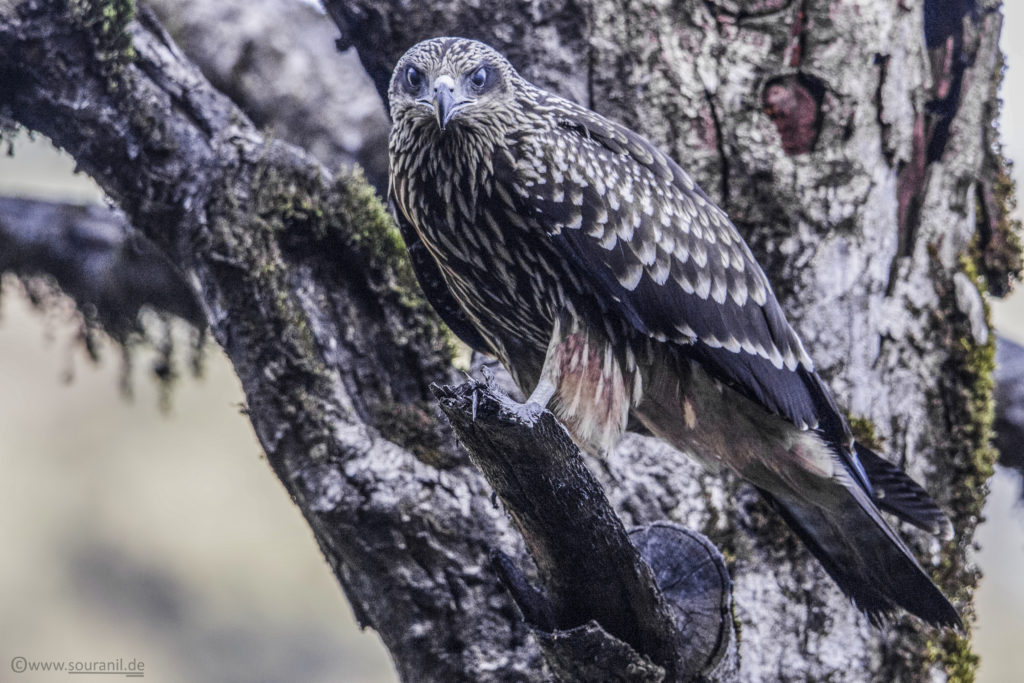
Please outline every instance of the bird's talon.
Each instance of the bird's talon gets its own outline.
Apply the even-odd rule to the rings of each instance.
[[[525,424],[532,425],[536,423],[545,410],[544,406],[534,401],[528,401],[524,403],[513,403],[511,407],[512,413]]]

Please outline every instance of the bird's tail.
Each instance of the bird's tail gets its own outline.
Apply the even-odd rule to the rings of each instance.
[[[785,492],[769,492],[759,489],[766,499],[780,514],[840,587],[875,624],[882,622],[899,607],[934,625],[963,628],[955,609],[925,573],[904,543],[884,521],[867,493],[854,483],[831,480],[833,502],[827,508]]]
[[[839,452],[849,444],[832,441],[816,430],[800,430],[790,421],[727,389],[700,368],[690,365],[685,376],[663,373],[645,382],[643,399],[633,411],[650,432],[710,466],[725,465],[759,489],[853,602],[877,624],[900,607],[934,625],[961,627],[957,612],[916,561],[909,549],[883,518],[880,507],[922,527],[943,533],[949,524],[930,497],[901,470],[862,446],[842,458]]]
[[[953,536],[953,528],[950,521],[925,490],[896,465],[886,460],[860,443],[855,443],[855,450],[873,489],[872,500],[878,508],[895,515],[901,519],[945,540],[950,540]]]

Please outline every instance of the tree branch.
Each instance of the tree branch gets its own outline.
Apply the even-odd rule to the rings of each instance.
[[[434,391],[470,456],[507,507],[530,552],[546,589],[543,593],[527,590],[510,561],[501,562],[507,585],[534,629],[545,632],[550,642],[544,647],[549,665],[556,671],[564,648],[577,654],[581,638],[589,649],[600,636],[594,629],[558,636],[555,631],[568,631],[596,621],[606,641],[620,640],[661,667],[666,680],[689,680],[706,673],[730,641],[728,573],[716,550],[710,557],[702,544],[692,556],[684,551],[695,549],[666,539],[675,537],[670,527],[650,527],[641,534],[646,549],[660,559],[658,580],[641,557],[565,429],[546,410],[533,421],[524,421],[522,406],[487,385],[471,382],[455,387],[436,387]],[[625,671],[632,667],[603,661],[595,671]],[[659,588],[676,587],[672,604],[665,601]],[[711,556],[719,563],[709,572],[698,572]],[[709,614],[713,617],[694,629],[695,617]],[[623,648],[607,645],[616,659],[622,659]],[[679,589],[687,576],[702,579]],[[638,659],[632,665],[647,670]]]
[[[197,328],[205,325],[199,305],[177,269],[146,239],[132,235],[124,215],[102,206],[87,206],[0,197],[0,272],[11,272],[23,276],[50,275],[63,292],[73,298],[80,310],[94,311],[99,324],[116,338],[123,340],[128,333],[138,331],[138,314],[144,307],[181,318]]]
[[[380,98],[352,50],[339,55],[335,43],[337,30],[309,3],[272,0],[224,0],[214,3],[203,0],[153,0],[152,6],[171,35],[216,88],[231,98],[258,127],[268,130],[273,137],[298,145],[332,169],[359,163],[371,184],[383,194],[387,186],[387,137],[389,124]]]

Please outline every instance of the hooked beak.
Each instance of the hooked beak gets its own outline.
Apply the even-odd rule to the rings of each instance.
[[[449,86],[445,82],[436,84],[433,102],[437,122],[440,129],[444,131],[447,125],[455,113],[456,105],[455,99]]]

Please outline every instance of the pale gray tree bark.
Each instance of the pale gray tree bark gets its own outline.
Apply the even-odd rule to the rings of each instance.
[[[275,471],[304,513],[362,623],[379,631],[405,680],[544,680],[552,649],[514,606],[490,557],[498,549],[536,585],[522,540],[438,414],[429,383],[453,381],[447,339],[412,285],[391,225],[362,177],[328,170],[351,158],[379,164],[380,141],[348,145],[345,130],[331,131],[331,108],[283,96],[243,77],[259,52],[288,53],[259,29],[220,52],[202,47],[195,14],[163,3],[163,17],[195,38],[189,53],[260,125],[217,92],[148,15],[132,20],[129,4],[0,2],[0,116],[48,135],[96,178],[135,227],[181,268],[218,342],[225,348],[242,381],[254,427]],[[968,615],[976,573],[966,560],[991,466],[991,342],[979,287],[1002,288],[1018,262],[1000,205],[1002,168],[993,131],[998,70],[999,3],[864,1],[482,3],[439,0],[434,3],[328,2],[344,48],[352,45],[379,91],[398,56],[416,40],[446,33],[481,38],[505,52],[527,77],[643,131],[675,156],[729,212],[754,247],[823,373],[864,436],[869,432],[950,510],[958,538],[946,546],[910,533],[924,563]],[[724,553],[733,582],[736,649],[710,676],[723,680],[912,680],[968,675],[974,665],[966,638],[933,631],[905,618],[880,631],[868,626],[778,520],[741,483],[704,474],[671,448],[632,435],[605,461],[588,461],[619,519],[630,527],[671,520],[707,535]],[[327,162],[263,134],[261,125],[306,147]],[[331,70],[316,62],[309,82],[329,84]],[[310,110],[305,128],[280,111]]]

